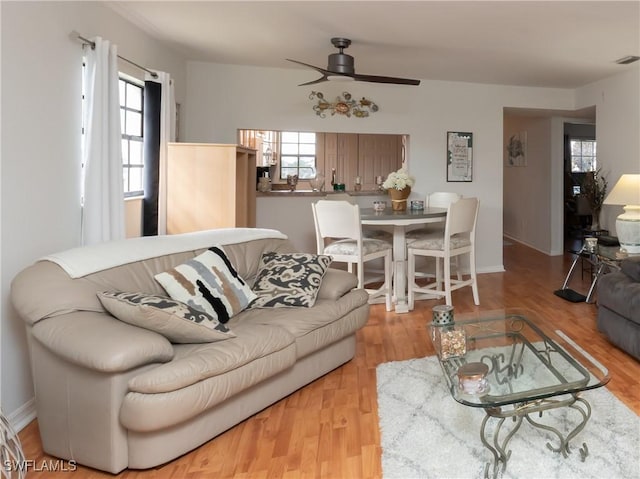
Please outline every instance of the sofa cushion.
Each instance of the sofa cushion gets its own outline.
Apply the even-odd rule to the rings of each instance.
[[[239,335],[239,327],[249,324],[254,326],[263,325],[277,326],[291,335],[295,338],[298,358],[303,357],[331,344],[353,333],[367,322],[369,315],[369,294],[363,289],[356,289],[336,299],[317,299],[313,307],[302,310],[298,308],[275,308],[271,309],[249,308],[231,320],[229,324],[233,331]]]
[[[283,362],[277,362],[271,370],[261,372],[263,379],[292,366],[295,361],[295,339],[290,333],[276,326],[259,324],[239,323],[235,329],[237,336],[228,341],[205,344],[183,344],[174,346],[175,356],[171,361],[131,378],[128,383],[128,391],[149,394],[164,393],[181,389],[200,382],[208,378],[225,375],[246,365],[279,352],[287,350]],[[257,374],[243,378],[243,389],[255,383]]]
[[[218,341],[236,336],[230,329],[213,317],[184,303],[166,297],[141,293],[113,292],[100,292],[97,296],[105,308],[117,318],[127,323],[153,331],[161,334],[174,343],[200,343]]]
[[[621,262],[621,270],[628,276],[636,282],[640,282],[640,255],[639,257],[627,258]]]
[[[267,252],[262,255],[261,263],[253,287],[257,297],[251,304],[251,308],[284,307],[313,307],[324,276],[332,258],[326,255],[319,255],[303,253],[290,253],[284,254],[273,252]]]
[[[212,316],[222,323],[226,323],[229,319],[243,310],[257,297],[242,278],[238,274],[222,248],[216,245],[190,260],[168,271],[155,275],[156,279],[173,299],[183,302]]]
[[[323,279],[316,299],[332,299],[336,300],[357,287],[358,283],[357,277],[353,274],[346,271],[340,270],[333,268],[328,268]]]

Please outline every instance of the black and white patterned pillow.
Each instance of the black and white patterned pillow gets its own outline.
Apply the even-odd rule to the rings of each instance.
[[[222,323],[226,323],[230,318],[244,310],[256,297],[247,283],[240,277],[221,246],[214,246],[201,254],[168,271],[155,275],[156,279],[173,299],[183,302],[194,308],[205,312]]]
[[[199,343],[219,341],[234,337],[236,336],[228,327],[206,313],[180,302],[167,297],[143,293],[113,292],[101,292],[96,294],[106,310],[122,321],[140,327],[154,331],[164,336],[173,343]]]
[[[252,289],[258,297],[251,303],[250,308],[289,307],[312,307],[315,303],[318,291],[325,273],[332,260],[330,256],[301,253],[294,253],[284,254],[272,252],[268,252],[263,254],[256,278]]]

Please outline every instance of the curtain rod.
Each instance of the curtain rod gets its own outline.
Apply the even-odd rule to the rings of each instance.
[[[120,59],[148,73],[154,78],[158,78],[158,74],[154,71],[148,69],[120,55],[117,55],[119,59]],[[92,49],[95,49],[95,42],[92,41],[84,37],[74,30],[71,34],[71,38],[82,41],[85,44],[91,46]]]

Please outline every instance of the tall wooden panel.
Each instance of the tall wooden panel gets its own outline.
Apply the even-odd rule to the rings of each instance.
[[[358,134],[331,133],[317,134],[318,141],[322,144],[317,150],[318,158],[318,169],[326,176],[326,188],[330,189],[332,168],[336,170],[336,181],[346,184],[347,190],[352,189],[355,179],[358,174],[357,169],[358,147]]]
[[[358,147],[358,134],[340,134],[338,134],[337,143],[337,147],[338,168],[337,172],[338,176],[338,182],[346,184],[346,190],[352,190],[354,185],[355,179],[358,174],[357,169]]]
[[[375,180],[376,176],[381,176],[385,179],[390,172],[398,170],[402,164],[402,135],[369,134],[358,134],[358,165],[357,169],[358,173],[361,177],[363,185],[362,188],[366,190],[371,190],[376,188]]]
[[[256,154],[255,150],[233,145],[216,144],[170,143],[169,148],[167,171],[167,233],[172,234],[228,227],[255,227],[256,191]]]
[[[317,151],[318,155],[317,161],[323,161],[323,167],[318,169],[325,175],[325,190],[331,190],[331,181],[332,169],[336,169],[336,179],[337,177],[337,172],[338,162],[337,158],[338,154],[337,149],[337,143],[338,133],[322,133],[322,151]],[[317,135],[317,141],[319,141],[320,135]]]

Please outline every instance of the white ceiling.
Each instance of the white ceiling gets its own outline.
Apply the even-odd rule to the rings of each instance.
[[[190,60],[281,68],[305,69],[284,59],[290,58],[326,68],[328,54],[338,52],[330,43],[330,37],[347,37],[353,41],[347,52],[355,57],[355,73],[427,79],[544,87],[576,88],[630,68],[614,61],[628,55],[640,55],[640,1],[404,1],[280,1],[142,1],[108,2],[114,9],[144,30],[181,52]],[[320,75],[311,69],[302,81],[314,80]]]

